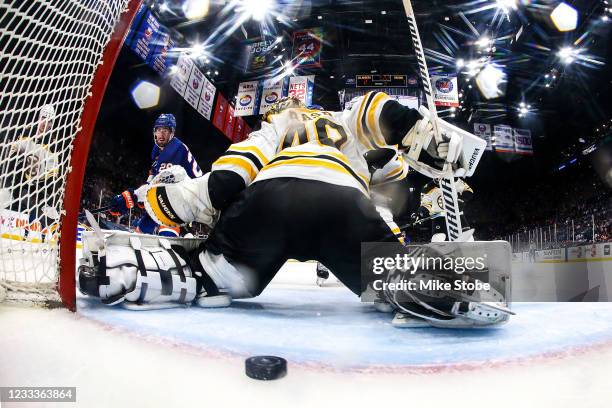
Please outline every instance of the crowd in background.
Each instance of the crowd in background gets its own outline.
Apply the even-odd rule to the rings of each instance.
[[[129,188],[137,188],[145,182],[148,176],[148,167],[149,157],[138,157],[139,155],[130,154],[129,150],[122,139],[117,140],[109,137],[104,133],[95,132],[92,142],[91,151],[96,154],[89,154],[82,192],[81,208],[91,210],[108,205],[111,198]],[[100,215],[108,220],[127,227],[140,217],[142,209],[135,208],[132,212],[118,217],[112,216],[107,212]]]
[[[567,171],[554,173],[543,182],[519,192],[510,189],[501,191],[498,195],[489,197],[487,205],[496,210],[498,222],[483,221],[478,218],[478,212],[486,213],[484,201],[476,202],[469,209],[468,213],[473,220],[481,239],[503,239],[512,242],[515,249],[561,247],[596,242],[606,242],[612,240],[612,189],[602,181],[588,165],[581,169],[571,169]]]

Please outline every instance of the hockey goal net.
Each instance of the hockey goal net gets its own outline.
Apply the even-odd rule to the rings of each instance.
[[[0,299],[49,305],[62,304],[71,309],[75,309],[75,250],[77,242],[77,220],[83,176],[92,132],[109,76],[131,22],[142,0],[0,0],[0,289]]]

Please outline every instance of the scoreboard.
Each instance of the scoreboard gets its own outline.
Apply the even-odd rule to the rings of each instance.
[[[356,75],[356,87],[406,87],[408,82],[407,79],[407,75]]]

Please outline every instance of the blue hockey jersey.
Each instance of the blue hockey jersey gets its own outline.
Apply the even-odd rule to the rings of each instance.
[[[186,171],[189,177],[192,178],[201,177],[203,174],[198,164],[187,146],[177,137],[173,137],[163,149],[154,144],[151,156],[152,162],[151,168],[149,172],[149,181],[161,171],[175,165],[182,166]]]

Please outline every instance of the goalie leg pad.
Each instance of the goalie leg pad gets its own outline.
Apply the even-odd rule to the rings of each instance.
[[[144,204],[147,212],[158,224],[175,227],[196,221],[211,226],[213,225],[217,215],[217,211],[213,206],[210,199],[208,188],[208,180],[211,173],[208,173],[202,177],[193,179],[187,179],[175,184],[168,184],[154,185],[147,187]]]
[[[196,297],[198,285],[194,272],[180,246],[172,245],[169,239],[135,234],[117,234],[106,239],[104,247],[97,252],[92,251],[90,245],[84,245],[84,258],[79,269],[79,288],[84,293],[101,298],[104,304],[112,305],[124,302],[139,304],[182,304],[191,303]],[[89,242],[86,235],[85,243]]]

